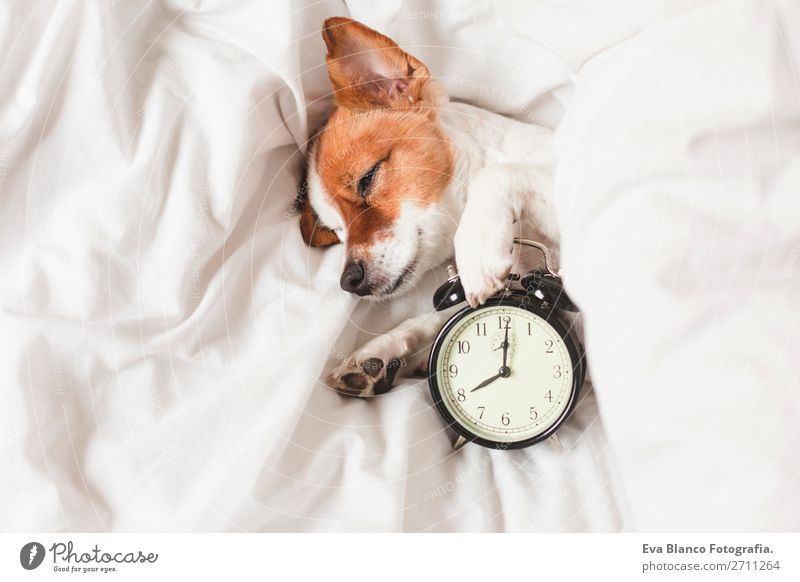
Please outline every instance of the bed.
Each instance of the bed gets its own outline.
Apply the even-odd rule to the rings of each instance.
[[[800,96],[800,10],[790,2],[611,2],[464,3],[448,2],[264,2],[145,0],[133,2],[16,2],[0,16],[0,342],[1,430],[0,529],[7,531],[459,531],[796,530],[800,519],[800,402],[798,381],[800,269]],[[454,452],[423,380],[404,380],[388,394],[371,400],[345,399],[323,385],[326,372],[360,343],[427,308],[442,273],[432,273],[418,289],[394,304],[360,302],[338,289],[341,249],[310,249],[301,242],[295,199],[306,142],[331,105],[319,26],[332,15],[349,15],[387,34],[427,64],[455,99],[558,129],[557,201],[566,287],[583,310],[592,380],[571,420],[558,432],[564,450],[545,445],[518,451],[493,451],[472,445]]]

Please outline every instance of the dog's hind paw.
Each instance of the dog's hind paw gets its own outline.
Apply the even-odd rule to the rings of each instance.
[[[401,360],[396,358],[391,360],[386,364],[382,359],[374,357],[368,358],[361,362],[353,357],[344,362],[330,373],[325,381],[328,385],[344,395],[359,397],[368,397],[382,394],[391,389],[396,376],[402,364]]]

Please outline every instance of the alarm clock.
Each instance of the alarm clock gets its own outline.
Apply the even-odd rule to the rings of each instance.
[[[436,408],[445,422],[458,435],[453,447],[458,448],[469,442],[495,449],[519,449],[551,438],[560,449],[555,433],[575,408],[585,377],[585,356],[583,347],[567,313],[579,311],[563,290],[560,276],[551,269],[549,250],[541,243],[525,239],[515,239],[516,244],[538,248],[544,256],[545,269],[530,272],[523,276],[511,273],[507,287],[477,308],[465,307],[457,312],[445,323],[433,343],[429,359],[429,386]],[[453,269],[448,280],[434,294],[434,307],[438,310],[447,309],[465,301],[465,293]],[[514,282],[519,282],[518,288],[511,289]]]

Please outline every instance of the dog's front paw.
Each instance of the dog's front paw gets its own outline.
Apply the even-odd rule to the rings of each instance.
[[[465,292],[467,301],[472,308],[482,304],[506,285],[507,278],[511,271],[513,260],[513,233],[510,226],[503,232],[496,232],[486,237],[486,229],[462,220],[455,237],[455,251],[458,273]]]
[[[344,395],[366,397],[382,394],[390,390],[399,370],[405,363],[405,358],[411,347],[410,339],[388,334],[384,334],[375,338],[336,367],[327,377],[326,383]]]
[[[391,388],[402,363],[400,359],[392,359],[387,364],[379,358],[369,358],[363,362],[359,363],[352,358],[346,361],[332,371],[325,380],[327,384],[344,395],[360,397],[368,397],[385,393]]]

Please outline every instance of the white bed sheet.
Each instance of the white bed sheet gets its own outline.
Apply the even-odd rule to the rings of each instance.
[[[643,504],[635,480],[650,463],[646,451],[611,450],[591,390],[560,435],[566,452],[544,447],[503,453],[470,446],[453,454],[423,382],[406,381],[385,396],[369,401],[342,399],[319,381],[332,364],[370,336],[429,306],[436,273],[414,294],[389,306],[360,303],[337,288],[342,251],[305,248],[290,207],[302,164],[302,146],[330,103],[319,28],[325,16],[349,14],[387,33],[427,63],[454,96],[509,115],[555,126],[568,113],[560,142],[574,161],[561,210],[570,288],[587,308],[589,343],[605,413],[625,427],[609,431],[619,448],[630,432],[652,424],[625,422],[626,409],[614,404],[615,389],[635,391],[634,380],[611,374],[619,359],[605,342],[617,325],[606,317],[617,298],[596,291],[597,271],[587,269],[592,247],[626,210],[599,187],[585,206],[573,198],[594,176],[573,149],[597,143],[584,138],[598,94],[572,90],[594,56],[683,8],[682,4],[621,2],[603,7],[581,2],[545,2],[532,6],[447,3],[308,3],[169,1],[161,2],[7,3],[0,20],[0,273],[0,387],[0,463],[0,530],[489,531],[601,531],[660,526],[658,511],[636,522],[629,512]],[[638,330],[635,339],[647,351],[633,373],[649,375],[660,343]],[[643,317],[644,299],[628,317]],[[674,510],[662,508],[661,519],[669,519]]]
[[[587,346],[604,421],[631,512],[626,525],[639,530],[796,531],[800,528],[800,232],[800,4],[792,2],[730,1],[713,3],[659,22],[586,63],[577,79],[575,96],[559,129],[558,159],[562,161],[557,188],[563,239],[562,255],[570,290],[586,313]]]

